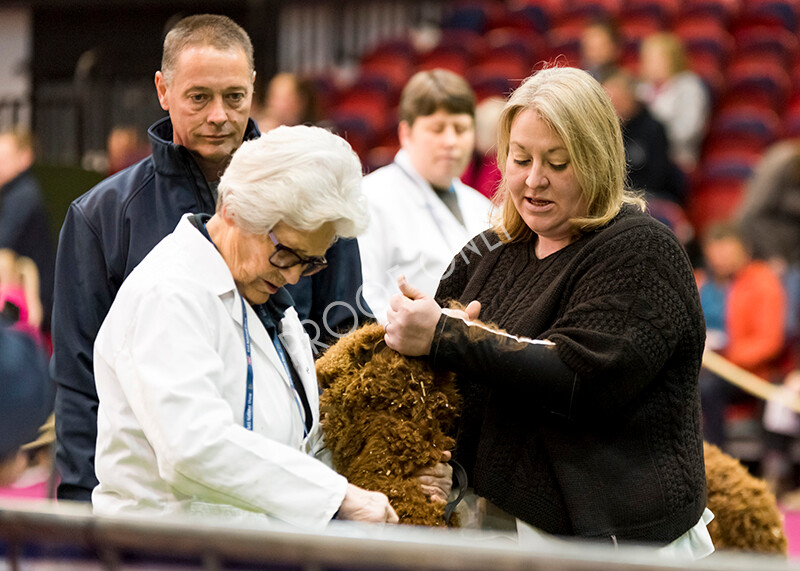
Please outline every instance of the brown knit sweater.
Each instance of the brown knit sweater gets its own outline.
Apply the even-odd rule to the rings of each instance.
[[[471,357],[466,325],[444,317],[433,343],[433,363],[458,372],[464,403],[456,456],[465,466],[476,491],[518,518],[550,533],[667,544],[696,524],[706,504],[698,384],[705,329],[695,282],[686,254],[668,229],[634,207],[626,206],[608,226],[590,233],[541,261],[534,256],[532,242],[501,244],[491,231],[478,236],[456,256],[451,274],[442,279],[436,297],[440,304],[452,299],[465,303],[477,298],[482,303],[481,317],[515,335],[552,340],[559,358],[576,374],[561,390],[551,384],[564,381],[563,376],[550,379],[533,365],[525,383],[519,382],[519,359],[492,358],[481,362]]]

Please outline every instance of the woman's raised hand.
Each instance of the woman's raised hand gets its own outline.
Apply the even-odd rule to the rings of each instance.
[[[402,354],[410,356],[419,356],[429,354],[437,323],[442,314],[442,310],[435,300],[409,284],[404,276],[399,276],[398,281],[400,293],[390,297],[390,306],[387,312],[388,323],[385,328],[385,341],[388,346]]]

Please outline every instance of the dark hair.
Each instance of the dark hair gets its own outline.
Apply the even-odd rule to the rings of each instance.
[[[703,234],[702,243],[704,245],[726,239],[734,239],[741,243],[746,249],[750,249],[740,226],[732,222],[717,222],[710,225]]]
[[[585,26],[584,30],[592,28],[598,29],[605,32],[614,45],[619,46],[623,43],[623,37],[619,26],[617,22],[614,18],[602,16],[598,16],[591,19]]]
[[[187,17],[180,20],[167,34],[164,41],[161,66],[161,71],[165,78],[169,81],[174,70],[180,53],[187,47],[191,45],[207,45],[219,50],[242,49],[247,58],[250,71],[254,71],[254,59],[252,42],[245,30],[228,17],[222,15],[206,14],[200,14]]]
[[[432,115],[440,109],[452,114],[469,114],[473,119],[475,115],[476,99],[475,94],[465,79],[453,72],[441,68],[417,72],[405,86],[401,95],[399,114],[401,120],[412,126],[417,117]]]

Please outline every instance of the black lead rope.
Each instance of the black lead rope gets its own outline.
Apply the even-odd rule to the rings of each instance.
[[[467,491],[468,485],[468,478],[465,470],[461,464],[451,459],[450,463],[453,469],[453,479],[457,482],[457,486],[459,491],[457,497],[446,504],[444,515],[445,522],[448,526],[450,524],[450,520],[458,505],[463,499]]]

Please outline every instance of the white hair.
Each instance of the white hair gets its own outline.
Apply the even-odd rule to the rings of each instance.
[[[366,199],[361,192],[362,173],[359,158],[345,140],[320,127],[300,126],[281,126],[270,131],[258,139],[245,142],[234,154],[219,184],[218,211],[224,206],[241,229],[258,234],[265,234],[281,221],[298,230],[313,231],[327,222],[333,222],[337,237],[354,237],[366,230],[368,219]]]

